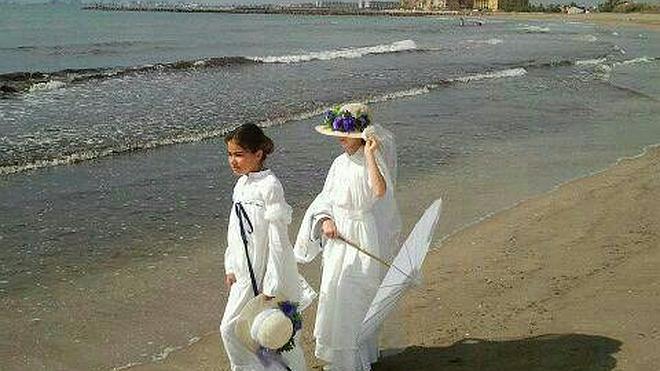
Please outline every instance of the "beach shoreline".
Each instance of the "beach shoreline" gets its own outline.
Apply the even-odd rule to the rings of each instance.
[[[200,8],[191,8],[172,6],[149,7],[141,6],[124,6],[107,4],[84,6],[84,10],[92,11],[160,12],[189,13],[218,13],[244,15],[249,14],[304,16],[356,16],[379,17],[438,17],[477,18],[482,20],[497,19],[536,21],[591,22],[601,25],[619,27],[634,26],[657,31],[660,27],[660,13],[637,12],[631,13],[613,13],[615,12],[574,14],[529,12],[506,12],[502,11],[490,12],[481,12],[438,10],[415,10],[393,9],[380,10],[362,9],[345,9],[290,7],[278,7],[256,6]]]
[[[506,362],[512,370],[561,370],[575,368],[650,370],[660,359],[653,351],[660,343],[660,322],[653,314],[660,302],[657,284],[659,276],[654,268],[660,259],[660,147],[652,146],[636,157],[622,159],[605,170],[561,184],[553,190],[520,202],[507,209],[499,211],[436,242],[425,264],[423,286],[407,295],[402,310],[409,346],[403,353],[384,358],[375,366],[374,370],[398,370],[412,367],[417,370],[433,370],[440,366],[447,370],[496,369]],[[218,333],[213,333],[159,362],[135,366],[130,370],[228,370]],[[311,325],[304,329],[304,346],[310,368],[317,369],[322,365],[313,357]],[[313,323],[313,308],[305,313],[306,323]]]

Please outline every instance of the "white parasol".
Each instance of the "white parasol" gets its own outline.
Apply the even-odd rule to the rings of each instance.
[[[424,213],[415,226],[391,264],[385,264],[390,267],[383,280],[362,323],[360,334],[360,342],[373,336],[408,288],[413,285],[421,284],[421,268],[428,251],[441,210],[442,200],[438,198]]]

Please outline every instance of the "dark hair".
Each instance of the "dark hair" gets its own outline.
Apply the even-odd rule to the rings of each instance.
[[[224,140],[226,144],[233,140],[241,147],[254,153],[260,150],[263,152],[262,162],[264,161],[268,155],[272,153],[274,148],[273,141],[267,136],[264,133],[260,127],[254,124],[248,123],[240,126],[226,134]]]

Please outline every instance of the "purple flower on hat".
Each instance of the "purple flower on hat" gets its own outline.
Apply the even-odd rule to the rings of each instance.
[[[297,308],[294,304],[289,301],[285,301],[285,302],[280,303],[280,308],[285,315],[289,317],[294,316],[292,315],[296,312]]]
[[[329,110],[328,109],[325,113],[325,120],[328,121],[332,121],[335,117],[336,116],[333,111]]]
[[[348,132],[346,133],[355,131],[356,125],[356,120],[352,116],[348,116],[343,118],[343,130],[341,131]]]
[[[327,129],[347,133],[358,132],[362,132],[366,127],[370,125],[370,117],[364,110],[364,108],[359,108],[356,110],[354,106],[353,109],[357,111],[354,113],[346,107],[343,111],[341,106],[337,106],[324,112],[324,124]]]
[[[332,129],[335,131],[340,131],[342,127],[342,125],[343,117],[339,116],[337,117],[335,117],[332,123]]]
[[[295,340],[294,336],[302,327],[302,319],[300,314],[298,310],[298,304],[294,302],[288,301],[282,301],[278,303],[278,308],[291,320],[293,327],[293,333],[291,337],[287,343],[275,352],[279,353],[291,350],[295,345]]]

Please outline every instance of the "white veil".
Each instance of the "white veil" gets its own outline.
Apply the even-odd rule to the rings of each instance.
[[[378,234],[383,237],[380,249],[381,259],[391,262],[397,254],[400,248],[401,219],[396,199],[394,195],[397,181],[397,159],[396,144],[394,136],[390,131],[377,124],[373,124],[367,127],[362,134],[363,139],[375,139],[379,145],[376,156],[379,167],[387,183],[386,195],[375,206],[375,214],[381,216],[377,221]],[[407,344],[405,333],[403,329],[402,318],[395,309],[384,323],[380,338],[380,348],[391,354],[395,351],[402,350]],[[383,266],[382,277],[387,272],[387,268]]]
[[[379,145],[376,155],[378,165],[386,181],[387,185],[386,193],[380,201],[375,204],[375,214],[381,216],[378,220],[378,230],[379,236],[384,236],[383,241],[388,242],[387,246],[381,246],[380,257],[388,261],[392,260],[398,251],[400,244],[401,219],[397,203],[394,195],[397,179],[397,160],[396,145],[394,136],[390,131],[379,125],[376,124],[368,126],[363,132],[361,137],[365,140],[370,139],[375,139]]]

